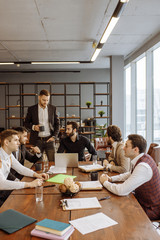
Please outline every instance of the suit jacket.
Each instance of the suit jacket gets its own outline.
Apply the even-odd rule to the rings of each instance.
[[[37,131],[33,131],[32,128],[33,125],[37,125],[39,124],[38,113],[38,104],[35,105],[28,108],[27,116],[26,116],[24,125],[27,129],[31,130],[30,139],[30,143],[35,145],[37,140],[38,140],[38,133]],[[48,119],[51,132],[51,136],[53,136],[57,137],[57,136],[59,132],[59,127],[60,125],[58,116],[56,112],[56,107],[52,105],[48,104]]]
[[[21,155],[21,157],[19,161],[23,166],[24,164],[25,159],[33,163],[34,163],[41,159],[41,156],[40,158],[36,156],[37,155],[31,153],[26,149],[25,145],[22,144],[20,147]],[[11,169],[10,173],[16,177],[17,178],[21,179],[23,176],[18,173],[13,169]],[[15,152],[13,152],[14,157],[15,156]]]
[[[118,142],[117,145],[115,153],[115,158],[114,155],[114,148],[112,148],[112,151],[108,159],[109,162],[113,161],[115,164],[115,166],[111,166],[111,170],[117,172],[122,173],[130,171],[130,165],[131,167],[130,159],[125,157],[123,148],[124,146],[125,145],[121,142]]]

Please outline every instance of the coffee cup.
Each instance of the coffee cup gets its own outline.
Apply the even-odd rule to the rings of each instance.
[[[42,169],[42,163],[41,162],[37,162],[36,164],[35,162],[35,170],[37,171],[41,171]]]
[[[98,179],[98,172],[91,172],[91,181],[97,181]]]
[[[40,125],[39,128],[40,133],[41,132],[45,131],[45,129],[44,125]]]

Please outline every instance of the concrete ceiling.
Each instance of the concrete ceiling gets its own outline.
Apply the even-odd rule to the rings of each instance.
[[[92,47],[93,41],[99,41],[106,26],[119,0],[28,0],[0,0],[0,62],[19,62],[42,61],[90,61],[94,48]],[[92,69],[109,68],[109,56],[114,55],[123,55],[124,59],[129,55],[137,50],[160,31],[160,0],[130,0],[122,14],[117,24],[112,33],[103,47],[101,52],[97,59],[94,63],[74,65],[37,65],[23,64],[18,67],[16,65],[4,66],[0,65],[0,71],[41,70],[41,71],[64,70]]]

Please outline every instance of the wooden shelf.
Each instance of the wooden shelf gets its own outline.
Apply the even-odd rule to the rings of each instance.
[[[66,94],[62,93],[52,93],[51,96],[64,96]]]
[[[0,110],[6,110],[8,108],[0,108]]]
[[[95,105],[95,107],[110,107],[112,105]]]
[[[11,117],[7,118],[8,120],[17,119],[25,119],[25,117]]]
[[[39,94],[33,93],[22,93],[21,96],[37,96]]]
[[[87,110],[94,109],[94,107],[88,107],[90,108],[86,107],[82,107],[79,109],[85,110],[83,109]]]
[[[6,106],[6,108],[20,108],[20,105],[13,105],[11,106]]]
[[[87,132],[82,132],[79,134],[86,135],[95,134],[95,132],[93,131],[89,131]]]
[[[111,118],[108,116],[104,116],[102,117],[94,117],[97,118]]]

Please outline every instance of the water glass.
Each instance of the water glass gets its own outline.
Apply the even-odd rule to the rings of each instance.
[[[35,189],[35,194],[36,202],[40,202],[43,201],[43,186],[37,186]]]
[[[97,163],[97,155],[93,155],[92,157],[93,161],[93,165],[96,165]]]

